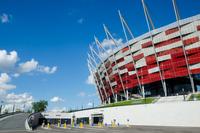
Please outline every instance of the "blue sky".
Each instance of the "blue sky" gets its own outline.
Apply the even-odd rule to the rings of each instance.
[[[89,74],[86,61],[87,57],[88,47],[93,41],[93,36],[95,35],[102,41],[105,37],[102,26],[103,22],[107,25],[116,39],[121,39],[125,40],[123,34],[117,11],[120,10],[131,28],[135,36],[138,36],[148,31],[147,30],[142,7],[140,0],[58,0],[0,0],[0,13],[1,17],[0,30],[0,50],[6,50],[8,55],[12,51],[16,51],[18,59],[14,67],[18,70],[7,71],[0,69],[0,73],[5,73],[10,77],[9,84],[17,86],[16,88],[4,91],[4,93],[18,95],[25,93],[33,97],[34,100],[44,99],[49,101],[49,110],[63,108],[75,108],[83,106],[86,107],[89,103],[94,101],[96,105],[99,104],[99,100],[95,92],[95,87],[86,83]],[[157,28],[175,21],[175,18],[171,0],[146,0],[151,15],[156,27]],[[181,18],[185,18],[200,13],[200,1],[196,0],[177,0],[178,6],[181,14]],[[19,64],[24,64],[32,59],[33,59],[41,69],[37,68],[27,72],[19,72]],[[55,102],[49,100],[56,96],[60,98],[54,98]],[[48,71],[42,69],[46,67],[50,67]],[[58,68],[53,72],[53,67]],[[18,71],[19,75],[14,76]]]

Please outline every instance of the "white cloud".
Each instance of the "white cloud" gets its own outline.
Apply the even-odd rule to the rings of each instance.
[[[91,103],[90,101],[87,105],[88,107],[92,107],[93,105],[92,101]]]
[[[6,91],[2,90],[0,90],[0,99],[1,101],[6,94]]]
[[[52,68],[48,66],[40,65],[38,61],[34,59],[32,59],[29,61],[24,62],[22,63],[18,63],[19,59],[18,55],[16,51],[7,52],[6,50],[0,50],[0,72],[12,73],[10,74],[14,77],[18,77],[22,74],[25,73],[29,73],[35,71],[44,73],[48,74],[52,74],[56,72],[57,70],[57,66],[52,67]]]
[[[6,73],[1,73],[0,78],[0,90],[5,90],[3,91],[8,90],[10,90],[16,88],[16,87],[17,86],[13,85],[7,83],[11,81],[11,80],[10,76]]]
[[[100,50],[101,52],[100,51],[100,56],[103,60],[108,57],[109,54],[111,54],[113,48],[117,48],[116,47],[114,42],[115,40],[117,47],[118,46],[123,45],[123,39],[121,38],[117,39],[114,39],[114,41],[113,40],[111,39],[105,39],[101,42],[101,46],[105,49],[104,50]],[[91,43],[94,44],[94,42]]]
[[[11,93],[7,94],[6,91],[1,91],[0,89],[0,100],[3,101],[3,112],[6,108],[7,109],[11,112],[13,108],[13,105],[15,105],[15,109],[26,110],[30,109],[32,107],[32,103],[34,100],[32,96],[30,94],[26,93],[19,94]]]
[[[3,13],[0,17],[1,23],[9,23],[11,18],[11,15],[9,15],[5,13]]]
[[[107,47],[115,45],[115,43],[113,42],[115,41],[117,45],[122,45],[123,43],[123,39],[121,38],[117,39],[113,39],[115,40],[113,41],[112,39],[104,39],[101,44],[102,44],[103,47]]]
[[[18,73],[14,73],[16,74],[11,75],[16,78],[20,76],[20,74]]]
[[[107,49],[106,52],[102,52],[101,51],[100,56],[103,60],[108,57],[109,53],[110,55],[112,51],[111,49]]]
[[[39,66],[38,69],[38,71],[48,74],[52,74],[56,72],[57,70],[57,66],[55,66],[51,68],[48,66]]]
[[[87,79],[86,82],[87,84],[91,85],[95,85],[95,82],[92,74],[90,74]]]
[[[0,90],[9,90],[17,88],[16,87],[15,85],[7,84],[1,84],[0,82]]]
[[[6,83],[10,82],[11,79],[7,73],[1,73],[0,78],[0,83]]]
[[[54,107],[54,108],[49,111],[51,112],[55,112],[56,113],[60,112],[67,111],[67,108],[65,107],[59,108],[61,107]]]
[[[17,78],[18,77],[22,74],[25,73],[36,72],[40,72],[48,74],[52,74],[56,72],[57,68],[56,66],[55,66],[51,68],[49,66],[45,66],[39,65],[39,62],[34,59],[32,59],[23,63],[18,63],[19,59],[18,55],[16,51],[7,52],[6,50],[0,50],[0,86],[0,90],[6,91],[7,90],[15,89],[16,87],[15,85],[9,84],[7,83],[11,81],[11,77],[8,75],[10,75]]]
[[[33,101],[33,97],[27,93],[18,94],[12,93],[8,94],[7,93],[6,99],[6,103],[13,104],[23,104],[27,103],[31,104]]]
[[[57,66],[52,67],[52,68],[48,66],[39,65],[39,62],[34,59],[31,59],[31,60],[24,63],[21,63],[19,64],[18,73],[16,73],[12,76],[17,77],[22,73],[28,73],[34,71],[36,71],[48,74],[52,74],[56,72],[57,70]]]
[[[80,97],[85,97],[86,95],[86,93],[84,92],[79,92],[78,95]]]
[[[38,61],[36,61],[33,59],[31,59],[31,60],[24,63],[20,63],[19,66],[18,70],[20,74],[21,73],[25,73],[30,72],[37,69],[38,63]]]
[[[9,53],[8,54],[6,50],[0,50],[0,70],[3,71],[8,71],[12,69],[15,65],[18,60],[18,56],[16,51],[12,51]]]
[[[50,101],[55,103],[57,102],[61,102],[65,101],[61,98],[57,96],[56,96],[52,98],[51,97]]]
[[[77,23],[82,24],[84,24],[82,23],[86,20],[83,18],[81,18],[77,20]]]
[[[99,55],[103,60],[107,58],[109,55],[109,53],[110,55],[112,51],[111,47],[112,49],[115,45],[115,41],[116,43],[116,45],[122,45],[123,43],[123,39],[121,38],[117,39],[114,39],[114,41],[111,39],[105,39],[101,42],[101,46],[105,49],[103,51],[102,49]],[[90,85],[95,85],[95,81],[92,75],[90,74],[87,78],[86,83]],[[91,43],[94,44],[94,42]]]
[[[97,92],[96,93],[88,94],[88,97],[96,97],[98,95]]]

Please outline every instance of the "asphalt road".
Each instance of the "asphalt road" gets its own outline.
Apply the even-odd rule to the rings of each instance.
[[[151,127],[139,126],[135,126],[137,127],[126,128],[128,127],[120,128],[87,128],[82,129],[76,128],[60,129],[56,128],[52,129],[40,129],[35,131],[35,132],[40,133],[200,133],[200,128],[196,128],[180,127]]]
[[[32,132],[39,133],[200,133],[200,128],[196,128],[180,127],[159,127],[135,126],[130,128],[124,127],[110,128],[106,127],[102,128],[82,128],[84,129],[76,128],[69,128],[65,129],[61,128],[57,128],[45,129],[39,128]],[[22,113],[23,114],[18,114],[4,118],[5,119],[0,119],[0,133],[28,133],[25,129],[25,125],[24,125],[26,117],[28,116],[28,114]]]
[[[10,116],[8,116],[4,118],[0,119],[0,133],[19,133],[17,132],[21,133],[26,132],[25,125],[25,119],[27,118],[28,114],[24,113],[19,113],[21,114],[17,114]]]

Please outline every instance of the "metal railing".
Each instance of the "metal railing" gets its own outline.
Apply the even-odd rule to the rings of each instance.
[[[14,112],[10,113],[0,114],[0,119],[8,116],[20,113],[22,112]]]

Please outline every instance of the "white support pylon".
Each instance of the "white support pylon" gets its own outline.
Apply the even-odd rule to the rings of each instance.
[[[149,12],[147,6],[143,0],[145,11],[146,9],[146,14],[150,24],[153,30],[154,28],[155,30],[155,28],[154,24],[152,20]]]
[[[92,58],[88,52],[88,58],[90,62],[89,63],[92,64],[91,62],[94,62],[95,63],[95,67],[94,68],[97,72],[100,77],[100,73],[96,68],[97,68],[97,63],[94,58],[94,55],[91,56],[93,56]],[[108,95],[105,88],[104,84],[101,78],[100,78],[100,82],[102,86],[103,90],[107,100],[108,102]]]
[[[108,56],[110,54],[108,53],[107,52],[103,47],[100,42],[95,35],[94,38],[96,44],[98,48],[98,52],[100,56],[101,52],[100,49],[104,50],[104,54],[105,52]],[[106,67],[105,63],[101,57],[100,57],[102,61],[104,64],[104,66],[106,70],[106,75],[108,75],[109,83],[110,87],[111,86],[111,90],[113,94],[113,98],[115,99],[115,102],[118,102],[116,100],[116,96],[112,85],[111,84],[111,82],[109,76],[108,71]],[[107,59],[111,62],[109,58]]]
[[[111,45],[110,44],[110,48],[112,56],[114,59],[115,64],[117,67],[117,71],[119,76],[120,82],[121,83],[124,94],[124,98],[125,96],[127,101],[128,99],[128,97],[126,97],[126,93],[123,81],[121,75],[119,71],[118,62],[117,64],[116,58]],[[113,42],[117,48],[118,46],[118,45],[113,37],[106,26],[104,25],[103,25],[106,36],[109,41],[109,36]]]
[[[96,83],[95,87],[97,91],[99,94],[99,95],[102,105],[104,102],[101,90],[99,89],[101,88],[97,87],[101,85],[97,85],[98,81],[92,70],[90,65],[89,64],[89,60],[87,60],[88,62],[88,66],[90,73],[91,75],[92,73],[92,77],[93,75],[95,82],[96,80],[95,85]]]
[[[105,87],[100,75],[99,71],[96,69],[97,72],[100,77],[100,81],[105,95],[108,102],[108,95],[105,89]],[[94,56],[93,58],[88,54],[89,63],[91,64],[91,59],[95,64],[95,65],[97,69],[97,64],[95,60],[94,61]],[[98,78],[96,76],[96,78],[98,82]]]
[[[186,65],[190,81],[192,89],[192,92],[195,93],[195,90],[194,83],[190,68],[189,69],[189,65],[187,55],[185,48],[182,34],[181,30],[180,21],[179,23],[180,17],[176,3],[176,0],[172,0],[174,11],[176,18],[177,24],[178,22],[178,27],[180,36],[182,43],[182,47],[184,55],[185,61],[186,61]]]
[[[126,90],[126,94],[128,98],[129,101],[129,94],[128,90]]]
[[[91,52],[95,54],[100,60],[103,65],[104,68],[106,72],[106,74],[108,77],[109,87],[110,85],[111,91],[114,99],[115,101],[115,97],[113,89],[111,85],[111,82],[109,77],[108,72],[105,65],[104,61],[102,59],[91,46],[90,48]],[[95,39],[95,43],[97,44],[98,47],[98,45]]]
[[[140,0],[142,1],[142,4],[143,8],[146,21],[148,29],[150,34],[152,45],[153,47],[156,60],[157,67],[159,68],[159,73],[161,81],[161,82],[165,96],[167,96],[167,89],[166,85],[163,81],[162,73],[161,72],[159,63],[157,54],[155,49],[155,45],[154,44],[152,31],[150,27],[149,21],[151,21],[149,19],[150,15],[147,16],[147,11],[148,13],[147,9],[146,4],[145,6],[144,0]],[[152,25],[152,30],[154,28]]]
[[[121,14],[121,13],[118,9],[118,12],[120,19],[123,30],[124,36],[125,34],[126,42],[128,43],[128,47],[131,54],[132,59],[132,63],[133,63],[136,74],[137,82],[138,80],[138,85],[141,91],[142,92],[143,92],[143,98],[145,98],[144,90],[143,89],[145,88],[143,87],[142,89],[140,80],[136,66],[136,64],[133,58],[133,54],[131,50],[131,49],[127,35],[126,31],[127,29],[132,39],[134,39],[133,33],[131,31],[127,23]],[[125,29],[125,26],[127,28]]]

